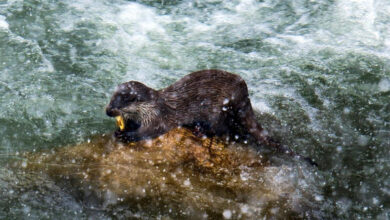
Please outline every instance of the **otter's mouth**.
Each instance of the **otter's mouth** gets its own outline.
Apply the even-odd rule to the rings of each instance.
[[[117,116],[115,117],[116,121],[116,124],[119,128],[122,132],[125,128],[125,124],[124,120],[122,116]]]
[[[140,123],[134,120],[130,119],[125,120],[123,116],[120,115],[115,117],[116,120],[116,124],[120,130],[121,131],[134,131],[138,129],[141,125]]]

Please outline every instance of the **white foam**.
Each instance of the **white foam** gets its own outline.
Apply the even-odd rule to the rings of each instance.
[[[298,44],[306,45],[305,46],[306,48],[308,43],[312,43],[312,39],[310,39],[304,36],[298,35],[281,35],[280,37],[294,42]]]
[[[137,3],[131,3],[125,6],[124,6],[118,17],[120,22],[125,25],[128,24],[132,25],[135,29],[131,30],[135,32],[139,32],[142,34],[146,34],[149,32],[158,32],[161,34],[165,34],[165,29],[158,23],[163,22],[168,22],[169,18],[165,16],[160,16],[156,14],[156,12],[152,9]]]
[[[6,22],[6,18],[4,16],[0,15],[0,29],[8,29],[9,28],[9,24]]]
[[[252,103],[254,109],[259,112],[265,112],[269,113],[273,111],[272,110],[265,102],[256,100],[257,101]]]
[[[196,33],[203,32],[207,32],[211,30],[212,29],[210,25],[205,24],[203,23],[197,22],[195,23],[194,23],[192,27],[191,27],[194,32]]]
[[[335,18],[340,20],[339,24],[344,26],[340,27],[340,31],[346,31],[345,34],[347,34],[349,39],[355,39],[365,43],[369,45],[377,45],[380,39],[380,34],[376,28],[375,21],[377,16],[375,7],[374,0],[342,0],[337,2],[336,7],[336,11]],[[344,28],[348,24],[348,29]]]
[[[382,78],[378,85],[378,87],[379,91],[384,92],[390,91],[390,79],[386,78]]]

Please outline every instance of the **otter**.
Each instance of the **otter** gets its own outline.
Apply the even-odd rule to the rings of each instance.
[[[106,108],[106,114],[111,117],[120,117],[123,124],[120,127],[114,134],[116,138],[123,142],[133,142],[148,138],[154,138],[169,131],[174,128],[179,127],[186,127],[190,129],[198,136],[220,136],[224,135],[235,136],[238,134],[248,134],[254,138],[259,144],[265,145],[290,155],[300,157],[300,155],[296,154],[287,147],[272,139],[256,120],[249,97],[247,86],[244,80],[238,75],[220,70],[213,69],[194,72],[189,74],[166,88],[159,90],[155,90],[137,81],[130,81],[119,85],[116,89],[109,103]]]

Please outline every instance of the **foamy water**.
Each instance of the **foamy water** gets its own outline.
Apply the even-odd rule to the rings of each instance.
[[[256,1],[252,0],[222,1],[125,1],[107,2],[85,1],[37,2],[16,0],[0,4],[0,162],[5,163],[15,156],[16,152],[48,149],[87,141],[90,136],[114,131],[114,123],[104,113],[104,107],[117,84],[130,80],[137,80],[155,88],[163,88],[188,73],[200,69],[217,68],[240,74],[247,82],[253,106],[259,113],[259,119],[269,133],[298,152],[311,157],[320,165],[318,171],[304,167],[301,174],[291,170],[281,178],[276,173],[270,184],[280,181],[299,180],[298,175],[305,175],[302,179],[313,180],[316,175],[324,177],[324,183],[314,184],[310,180],[308,188],[319,192],[318,199],[323,212],[328,213],[330,218],[363,219],[371,218],[388,219],[390,214],[389,185],[390,107],[390,3],[385,0]],[[60,209],[70,209],[78,218],[92,214],[54,184],[34,195],[34,190],[24,186],[27,191],[20,191],[17,182],[27,181],[29,175],[2,168],[0,172],[0,192],[4,199],[0,203],[0,217],[26,218],[33,213],[36,218],[55,215]],[[37,201],[54,200],[48,192],[55,192],[63,196],[56,203],[60,208],[42,212],[51,204]],[[275,173],[293,167],[275,158]],[[228,218],[234,214],[226,210],[222,216]],[[306,198],[298,193],[294,198]]]

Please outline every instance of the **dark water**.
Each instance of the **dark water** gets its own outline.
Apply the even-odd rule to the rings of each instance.
[[[262,115],[261,122],[273,135],[296,151],[315,159],[320,168],[311,174],[323,177],[323,182],[309,186],[322,192],[318,199],[323,204],[322,208],[329,218],[356,219],[390,219],[390,150],[390,2],[383,0],[359,0],[277,1],[263,0],[219,1],[213,0],[201,1],[26,1],[0,1],[0,163],[5,164],[20,151],[34,151],[87,141],[90,136],[109,132],[114,129],[113,121],[105,116],[103,109],[117,83],[132,80],[141,81],[152,87],[161,88],[168,85],[188,73],[199,69],[218,68],[239,74],[247,81],[253,106]],[[46,183],[45,189],[33,189],[22,184],[31,178],[27,173],[18,173],[2,166],[0,170],[0,217],[16,218],[85,217],[89,215],[77,201],[53,184]]]

